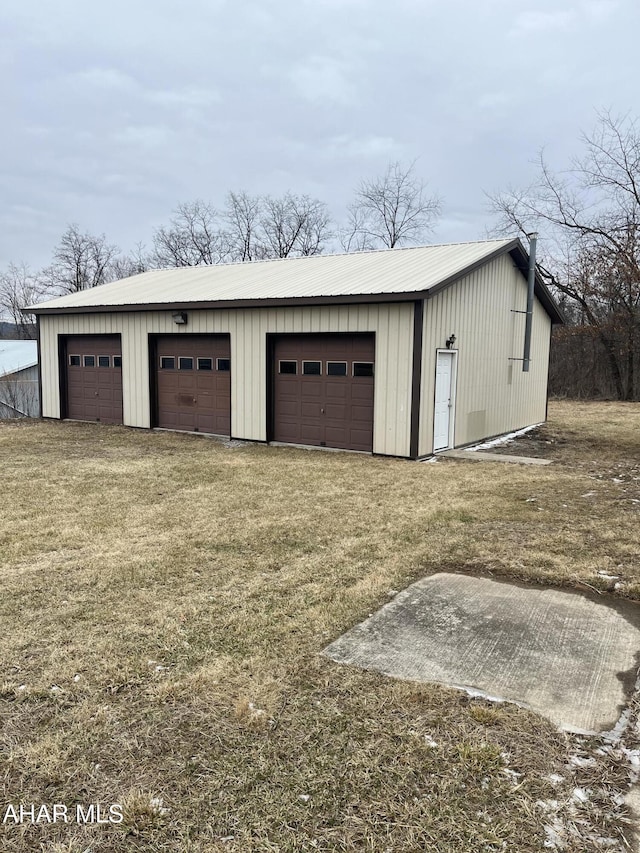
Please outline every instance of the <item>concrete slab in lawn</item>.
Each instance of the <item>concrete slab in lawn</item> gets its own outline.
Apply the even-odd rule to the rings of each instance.
[[[440,572],[413,584],[364,622],[355,627],[326,648],[324,653],[334,660],[405,679],[436,682],[519,703],[542,714],[564,729],[591,733],[613,731],[635,685],[640,646],[640,608],[635,604],[551,589],[533,588],[494,580]]]
[[[551,464],[551,460],[547,459],[504,454],[481,451],[463,450],[448,450],[440,453],[437,455],[472,461],[477,461],[500,462],[510,464],[539,465],[546,465]]]

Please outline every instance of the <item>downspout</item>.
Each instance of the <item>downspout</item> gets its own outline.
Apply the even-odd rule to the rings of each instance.
[[[524,345],[523,358],[523,372],[529,372],[530,366],[530,356],[534,299],[535,274],[536,266],[536,257],[537,233],[533,232],[529,236],[530,243],[528,275],[528,282]]]

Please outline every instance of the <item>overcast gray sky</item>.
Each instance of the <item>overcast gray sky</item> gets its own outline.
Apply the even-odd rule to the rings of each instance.
[[[444,212],[433,239],[442,242],[482,238],[490,221],[483,192],[523,184],[533,175],[531,161],[543,145],[552,163],[561,166],[578,147],[579,134],[592,128],[597,107],[638,115],[640,4],[637,0],[294,0],[111,0],[106,4],[75,0],[2,0],[0,42],[3,130],[0,136],[0,267],[21,259],[36,267],[45,264],[65,227],[72,221],[94,233],[102,233],[126,251],[140,240],[150,246],[153,229],[168,220],[177,203],[202,197],[220,206],[228,189],[277,194],[289,190],[322,198],[339,221],[359,179],[382,173],[390,160],[417,161],[417,171],[444,200]]]

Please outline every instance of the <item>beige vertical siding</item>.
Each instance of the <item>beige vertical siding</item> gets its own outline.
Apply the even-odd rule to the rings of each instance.
[[[374,413],[374,453],[408,456],[410,451],[411,372],[413,337],[413,305],[409,303],[393,304],[191,311],[187,327],[176,326],[171,319],[171,311],[65,315],[42,315],[41,320],[41,348],[43,387],[43,414],[48,417],[60,417],[58,374],[58,335],[102,333],[116,333],[122,336],[123,371],[123,416],[125,424],[140,427],[150,427],[148,334],[229,333],[231,339],[232,379],[232,433],[234,437],[255,440],[265,440],[267,427],[266,396],[266,337],[268,333],[298,332],[374,332],[376,336],[376,363]]]
[[[436,350],[445,346],[445,341],[453,332],[456,336],[455,347],[458,351],[454,444],[458,446],[540,422],[545,420],[550,332],[550,318],[536,298],[534,308],[530,372],[523,374],[521,361],[509,361],[510,357],[522,359],[526,315],[513,313],[511,309],[526,311],[527,281],[515,267],[509,255],[503,255],[425,302],[419,453],[424,456],[432,452]]]

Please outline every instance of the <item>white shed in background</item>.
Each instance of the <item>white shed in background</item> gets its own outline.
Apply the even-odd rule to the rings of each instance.
[[[37,417],[39,413],[39,395],[37,342],[30,340],[0,340],[0,418],[29,417]]]

